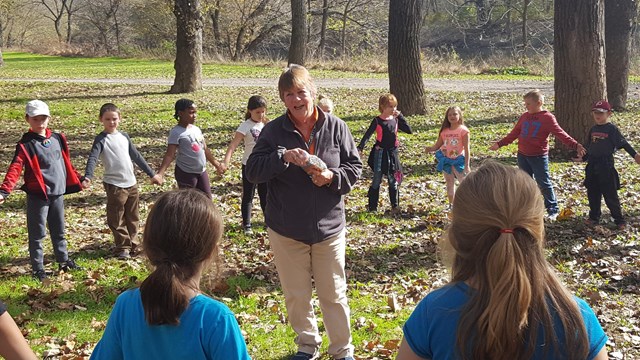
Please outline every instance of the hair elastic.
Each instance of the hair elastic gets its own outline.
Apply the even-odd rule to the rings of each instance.
[[[502,229],[500,229],[500,233],[507,233],[512,234],[514,231],[514,229],[506,228]]]

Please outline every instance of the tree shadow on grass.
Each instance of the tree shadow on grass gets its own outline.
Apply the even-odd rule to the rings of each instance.
[[[75,95],[53,96],[47,96],[46,101],[48,102],[60,100],[81,99],[81,100],[100,99],[107,100],[110,98],[116,98],[143,97],[147,96],[156,95],[166,95],[171,94],[167,91],[143,91],[141,92],[119,94],[115,96],[100,94],[102,95]],[[25,104],[33,98],[30,97],[13,97],[9,99],[0,99],[0,103],[9,103],[13,104],[17,103],[21,104]],[[105,86],[109,86],[106,83]]]

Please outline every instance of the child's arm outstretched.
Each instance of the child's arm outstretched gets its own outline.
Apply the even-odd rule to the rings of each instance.
[[[12,192],[21,176],[24,166],[28,161],[27,155],[23,151],[21,145],[17,145],[14,157],[8,169],[3,182],[0,186],[0,204],[2,204],[9,195]]]
[[[470,149],[470,135],[467,131],[467,133],[463,135],[462,139],[464,151],[465,158],[465,162],[464,173],[465,175],[469,173],[471,171],[470,166],[470,160],[471,156]]]
[[[216,160],[212,153],[211,153],[209,149],[205,144],[204,150],[206,159],[213,165],[216,169],[217,174],[221,175],[224,173],[223,166],[218,160]]]
[[[106,135],[102,133],[95,138],[90,151],[85,169],[85,173],[84,178],[82,181],[82,186],[85,190],[91,186],[92,179],[94,175],[94,171],[98,161],[99,156],[102,152],[104,148],[104,144],[103,140]]]
[[[235,132],[234,138],[232,140],[229,145],[226,153],[224,159],[222,166],[222,172],[224,173],[228,168],[230,164],[232,154],[242,141],[245,135],[239,132]]]
[[[516,124],[509,134],[500,140],[493,142],[489,149],[495,151],[501,147],[510,144],[517,139],[520,135],[522,127],[522,116]]]
[[[158,170],[156,175],[159,176],[164,182],[164,174],[166,170],[171,163],[175,158],[177,152],[178,146],[177,144],[168,144],[166,152],[164,156],[160,167]]]
[[[427,146],[425,149],[425,153],[434,152],[441,148],[443,144],[443,141],[441,137],[439,135],[438,138],[436,142],[433,146]]]
[[[583,157],[586,153],[586,149],[576,140],[567,133],[558,123],[556,118],[552,117],[553,122],[552,123],[551,132],[555,138],[559,140],[568,147],[573,148],[574,146],[577,151],[577,157]]]
[[[372,120],[372,121],[369,127],[366,131],[357,147],[358,151],[361,157],[364,149],[364,147],[371,136],[374,132],[376,128],[377,124],[377,117]]]
[[[129,145],[129,155],[133,162],[139,166],[150,178],[150,182],[153,184],[160,185],[163,183],[163,177],[155,173],[149,165],[142,155],[137,149],[133,143],[128,135],[124,133],[121,133],[127,138]]]

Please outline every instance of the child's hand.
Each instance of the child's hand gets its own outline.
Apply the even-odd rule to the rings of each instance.
[[[394,109],[393,116],[393,117],[397,117],[396,118],[400,116],[401,115],[402,115],[400,111],[396,109],[395,111]]]
[[[150,182],[155,185],[162,185],[164,181],[163,177],[157,174],[152,177],[151,176]]]
[[[224,162],[222,163],[220,163],[220,169],[221,173],[219,174],[223,174],[228,170],[229,164]]]
[[[634,157],[635,160],[637,164],[640,164],[640,154],[637,153]]]
[[[5,200],[4,196],[0,194],[0,204],[2,204]]]
[[[82,189],[86,189],[90,188],[91,184],[91,180],[89,178],[85,178],[82,182],[81,185]]]
[[[497,142],[494,142],[489,148],[490,150],[497,151],[499,148],[499,146]]]
[[[587,152],[585,148],[580,144],[578,144],[576,150],[577,148],[577,156],[579,157],[583,157]]]

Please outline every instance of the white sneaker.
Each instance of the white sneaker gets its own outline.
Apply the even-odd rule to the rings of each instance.
[[[555,222],[557,219],[559,215],[560,214],[556,212],[556,213],[547,214],[546,217],[546,219],[550,222]]]

